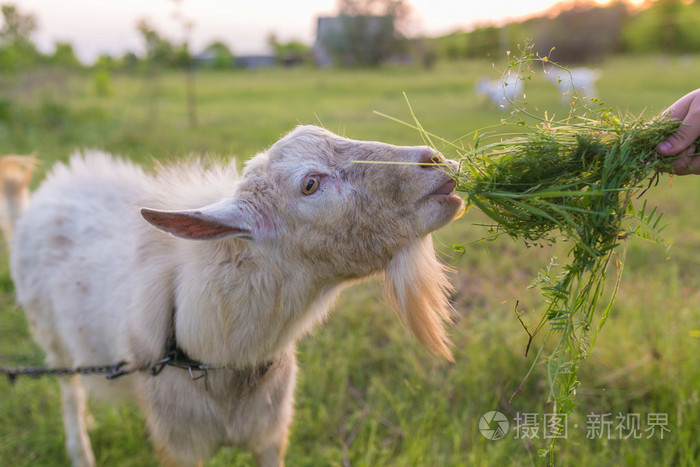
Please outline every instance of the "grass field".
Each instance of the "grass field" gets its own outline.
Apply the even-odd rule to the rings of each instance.
[[[341,296],[328,323],[299,345],[300,377],[296,392],[296,415],[286,460],[289,466],[351,465],[380,466],[538,465],[547,462],[536,455],[546,445],[544,419],[548,412],[546,370],[538,365],[517,396],[509,401],[533,362],[534,352],[524,357],[527,336],[512,311],[519,300],[525,322],[534,327],[543,308],[539,292],[527,287],[554,254],[564,259],[567,245],[532,250],[505,238],[489,243],[487,251],[477,241],[486,234],[478,212],[471,212],[434,236],[444,259],[454,265],[455,303],[459,318],[452,330],[456,362],[450,365],[431,356],[409,337],[381,300],[376,282],[364,283]],[[154,159],[174,159],[194,152],[247,157],[265,148],[298,123],[315,123],[357,139],[374,139],[402,145],[422,144],[418,133],[372,113],[376,111],[410,120],[402,92],[406,92],[424,128],[452,140],[509,116],[473,95],[474,83],[482,76],[495,78],[500,74],[488,61],[440,65],[434,71],[397,67],[374,71],[287,69],[197,75],[198,128],[188,127],[182,75],[163,74],[155,85],[137,77],[113,75],[110,96],[97,96],[91,76],[43,72],[2,82],[0,109],[0,154],[37,152],[43,164],[37,179],[56,160],[65,160],[72,151],[85,147],[101,148],[148,164]],[[700,455],[700,218],[696,214],[700,177],[665,178],[644,196],[665,213],[667,247],[638,240],[629,240],[620,294],[590,358],[580,369],[579,406],[567,421],[567,437],[557,442],[556,465],[697,465]],[[21,379],[14,387],[0,379],[0,466],[69,466],[65,453],[57,383],[51,379]],[[697,85],[699,56],[679,58],[616,58],[600,63],[599,95],[607,105],[627,112],[654,114]],[[91,438],[100,465],[137,466],[157,465],[139,412],[132,406],[111,407],[94,404]],[[32,342],[23,313],[14,305],[13,288],[5,260],[0,268],[0,366],[42,364],[42,354]],[[524,84],[531,110],[567,115],[552,84],[537,76]],[[510,432],[500,441],[487,440],[479,431],[479,418],[493,409],[504,413],[510,423]],[[250,465],[250,455],[228,448],[208,465]],[[469,244],[461,260],[452,250],[453,244]]]

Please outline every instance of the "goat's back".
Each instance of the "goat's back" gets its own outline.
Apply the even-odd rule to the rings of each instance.
[[[50,364],[72,366],[114,363],[122,357],[118,349],[124,348],[119,342],[129,300],[127,294],[130,277],[130,256],[134,254],[133,237],[141,220],[138,211],[152,179],[136,166],[100,153],[92,153],[82,157],[73,157],[69,165],[58,164],[32,196],[29,205],[16,222],[10,257],[18,301],[27,311],[38,342],[43,346]]]

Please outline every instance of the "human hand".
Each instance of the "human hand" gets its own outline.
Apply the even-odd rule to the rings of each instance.
[[[700,174],[700,156],[695,155],[698,149],[695,144],[696,139],[700,136],[700,88],[684,96],[667,109],[665,113],[668,118],[680,120],[683,124],[671,136],[657,146],[657,151],[664,156],[682,156],[674,161],[670,171],[676,175]]]

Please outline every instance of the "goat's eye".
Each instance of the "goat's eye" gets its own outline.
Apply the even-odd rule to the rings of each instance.
[[[310,175],[312,176],[307,176],[304,180],[302,184],[302,194],[309,195],[315,192],[319,188],[320,184],[320,178],[315,175]]]

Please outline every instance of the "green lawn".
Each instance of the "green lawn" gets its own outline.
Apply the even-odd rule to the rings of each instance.
[[[460,318],[450,332],[455,343],[456,364],[448,364],[431,356],[409,337],[381,300],[376,282],[364,283],[341,296],[328,323],[299,344],[300,375],[296,393],[296,411],[287,458],[288,465],[522,465],[546,463],[536,453],[545,446],[543,418],[548,414],[546,370],[538,365],[517,396],[509,401],[533,362],[534,352],[524,357],[527,336],[512,312],[517,300],[526,311],[522,318],[533,327],[543,307],[539,292],[527,287],[553,255],[566,256],[566,244],[550,249],[529,249],[504,237],[488,245],[488,251],[477,242],[486,232],[478,212],[472,212],[435,235],[442,256],[454,265],[455,305]],[[500,73],[486,61],[440,65],[431,71],[408,67],[369,71],[286,69],[197,75],[198,128],[188,128],[183,76],[163,73],[155,85],[137,77],[113,75],[110,96],[97,96],[91,75],[45,72],[0,82],[0,154],[37,152],[44,169],[82,147],[100,148],[149,164],[152,159],[175,159],[190,153],[236,155],[242,160],[268,146],[298,123],[315,123],[357,139],[374,139],[402,145],[422,144],[418,133],[372,113],[376,111],[410,120],[403,91],[426,129],[449,139],[471,135],[477,128],[497,124],[509,115],[473,95],[474,83],[482,76],[496,78]],[[651,205],[660,205],[670,226],[663,232],[669,248],[635,239],[628,242],[620,294],[590,358],[579,370],[578,409],[567,419],[567,439],[557,442],[556,465],[695,465],[700,457],[700,218],[696,214],[700,177],[664,178],[645,195]],[[0,378],[0,466],[66,465],[58,388],[53,379],[22,379],[13,387]],[[678,58],[613,58],[600,64],[599,98],[613,108],[652,115],[698,85],[699,56]],[[93,405],[92,443],[100,465],[158,465],[146,436],[143,421],[134,407]],[[41,364],[41,353],[31,341],[24,316],[16,306],[6,263],[0,269],[0,366]],[[530,109],[564,117],[567,113],[552,84],[537,76],[524,84]],[[512,428],[502,441],[487,440],[479,431],[480,416],[495,409],[506,415]],[[251,457],[230,448],[221,452],[209,465],[249,465]],[[520,425],[538,427],[538,432],[514,431],[515,415],[527,416]],[[464,256],[457,261],[452,244],[469,244]],[[636,416],[641,422],[638,432],[632,430]]]

